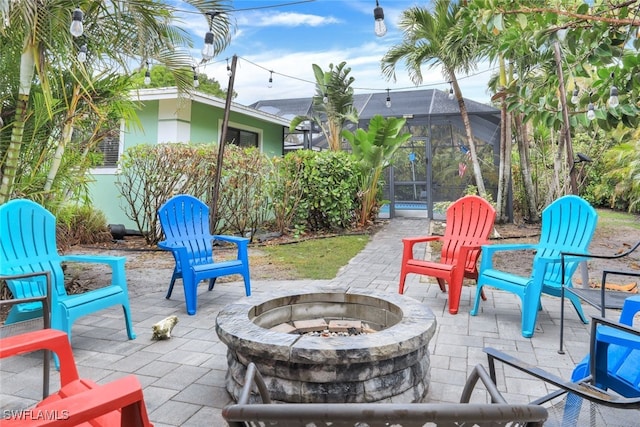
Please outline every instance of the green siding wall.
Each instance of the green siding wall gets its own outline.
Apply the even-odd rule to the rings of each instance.
[[[89,185],[89,193],[94,207],[102,211],[106,216],[108,224],[124,224],[126,228],[136,229],[135,223],[126,217],[122,208],[124,202],[115,184],[117,176],[110,174],[92,175],[95,181]],[[191,107],[191,114],[190,143],[218,143],[218,129],[223,119],[224,112],[222,109],[194,102]],[[155,143],[158,139],[158,123],[159,101],[144,101],[142,108],[138,111],[139,123],[131,124],[125,131],[124,150],[137,144]],[[229,119],[232,123],[262,130],[262,152],[272,156],[283,156],[283,126],[240,114],[232,112]]]

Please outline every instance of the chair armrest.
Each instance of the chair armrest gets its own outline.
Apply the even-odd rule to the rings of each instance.
[[[121,409],[121,422],[117,425],[136,426],[150,426],[140,383],[135,376],[131,375],[74,395],[41,405],[31,410],[33,419],[22,419],[4,420],[3,425],[38,426],[53,426],[60,427],[77,425]],[[39,416],[39,414],[46,414],[49,416]]]
[[[491,256],[496,252],[503,251],[513,251],[524,250],[537,249],[538,245],[536,244],[528,244],[525,243],[521,244],[502,244],[482,245],[483,254],[487,254]]]
[[[628,250],[624,252],[618,254],[612,255],[605,255],[585,253],[560,252],[562,256],[570,256],[582,258],[587,258],[610,259],[615,259],[619,258],[624,257],[635,251],[640,245],[640,240],[635,245]]]
[[[634,339],[628,336],[629,334],[640,337],[640,331],[630,326],[601,317],[596,316],[592,316],[593,321],[592,326],[592,337],[597,337],[592,340],[592,345],[596,341],[619,345],[627,347],[640,349],[640,339]],[[596,354],[592,350],[591,354]],[[602,327],[598,328],[599,325],[603,325]]]
[[[224,235],[214,235],[213,234],[212,239],[217,240],[219,240],[239,245],[244,244],[248,244],[250,239],[248,238],[238,236]]]
[[[412,237],[402,238],[403,248],[403,254],[402,263],[403,265],[409,260],[413,259],[413,249],[416,244],[420,243],[424,243],[434,241],[441,241],[443,237],[439,236],[418,236]]]
[[[443,236],[418,236],[414,237],[408,237],[402,238],[402,242],[405,243],[405,242],[410,244],[413,245],[417,243],[422,243],[431,241],[435,241],[442,240]]]
[[[486,244],[481,246],[482,254],[480,268],[480,274],[482,274],[482,271],[493,268],[493,256],[496,252],[505,251],[520,251],[534,249],[538,248],[536,244]]]
[[[92,255],[66,255],[61,257],[61,261],[70,262],[89,263],[104,264],[109,266],[112,271],[112,277],[111,284],[122,287],[125,292],[127,291],[127,287],[125,269],[126,257],[118,256]]]
[[[67,334],[61,331],[54,329],[42,329],[0,339],[0,359],[41,350],[48,350],[56,353],[60,361],[60,371],[61,385],[65,385],[77,379],[79,375],[73,359],[73,355]]]

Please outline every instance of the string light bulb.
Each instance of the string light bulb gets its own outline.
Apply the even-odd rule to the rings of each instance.
[[[390,93],[390,89],[387,88],[387,93],[386,102],[385,104],[387,108],[390,108],[392,104],[391,103]]]
[[[381,37],[385,35],[387,31],[386,26],[384,22],[384,15],[383,8],[379,6],[378,0],[376,0],[376,6],[374,9],[374,31],[377,37]]]
[[[207,31],[204,38],[204,44],[201,52],[203,60],[207,61],[213,58],[214,54],[214,48],[213,44],[214,36],[213,32]]]
[[[150,64],[149,64],[148,60],[146,63],[147,67],[145,72],[144,83],[147,86],[151,84],[151,83]]]
[[[614,108],[618,106],[619,105],[618,90],[616,86],[612,85],[610,89],[610,93],[609,102],[608,100],[609,107]]]
[[[273,86],[273,80],[272,75],[273,77],[273,71],[270,71],[270,76],[268,82],[268,88],[272,88]]]
[[[212,31],[213,25],[213,18],[219,13],[214,11],[210,11],[205,13],[207,15],[209,22],[209,30],[205,34],[204,40],[204,44],[201,52],[203,60],[207,61],[213,58],[215,54],[214,41],[214,35]]]
[[[453,100],[455,97],[454,91],[453,89],[452,82],[449,82],[450,86],[448,97],[449,100]]]
[[[578,105],[579,103],[579,90],[576,84],[572,93],[571,102],[574,105]]]
[[[198,77],[198,75],[196,71],[196,67],[194,66],[192,66],[193,72],[193,86],[194,88],[198,88],[200,84]]]
[[[614,108],[618,106],[619,105],[618,90],[618,89],[613,83],[610,89],[610,96],[608,102],[608,104],[610,108]],[[611,72],[610,76],[612,80],[615,78],[615,73]]]
[[[77,37],[82,36],[84,30],[83,25],[83,12],[77,7],[73,12],[72,16],[72,20],[70,26],[70,32],[72,36]]]
[[[588,110],[586,115],[587,119],[591,121],[595,119],[596,117],[594,104],[592,103],[591,96],[591,92],[589,95],[589,99]]]
[[[79,48],[78,56],[77,54],[77,59],[80,63],[84,63],[86,61],[87,57],[87,50],[88,52],[87,46],[88,45],[84,44]]]
[[[323,103],[326,104],[329,102],[328,94],[325,92],[324,91],[323,98]]]
[[[228,77],[231,77],[232,73],[231,67],[230,67],[228,58],[226,58],[227,63],[226,68],[226,72]]]

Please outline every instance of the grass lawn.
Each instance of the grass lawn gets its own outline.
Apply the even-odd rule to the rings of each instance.
[[[271,246],[267,246],[261,249],[268,254],[271,263],[275,264],[284,269],[289,269],[297,279],[334,279],[340,267],[344,266],[358,253],[363,249],[370,239],[369,234],[332,237],[307,240],[302,242]]]

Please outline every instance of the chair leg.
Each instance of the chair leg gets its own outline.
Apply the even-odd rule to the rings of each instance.
[[[183,283],[185,298],[187,313],[190,315],[195,315],[197,307],[197,284],[192,276],[183,274]]]
[[[461,286],[457,287],[450,284],[449,289],[449,313],[453,315],[457,314],[459,310],[459,307],[461,295]]]
[[[248,272],[242,275],[242,276],[244,279],[244,292],[247,297],[251,296],[251,281],[249,277],[249,273]]]
[[[481,297],[484,295],[483,286],[482,284],[477,284],[476,291],[476,293],[472,310],[470,311],[470,315],[475,316],[478,314],[480,299],[486,299]]]
[[[209,285],[208,290],[211,291],[213,289],[217,278],[214,277],[209,279]]]
[[[589,322],[583,311],[580,301],[578,297],[566,291],[565,296],[565,297],[569,298],[573,306],[581,320],[584,324],[588,324]]]
[[[522,336],[526,338],[530,338],[533,336],[537,318],[539,303],[538,305],[537,301],[535,305],[528,304],[523,298],[521,298],[522,306]]]
[[[170,299],[173,289],[177,276],[177,271],[174,270],[170,283],[170,285],[168,289],[168,291],[165,297],[166,299]]]
[[[404,292],[404,290],[406,278],[407,273],[403,272],[401,272],[400,280],[399,284],[399,288],[398,290],[399,294],[403,294]]]
[[[133,327],[131,317],[130,307],[127,298],[125,298],[122,304],[123,311],[124,315],[128,338],[132,340],[136,338],[136,335],[133,329]]]
[[[445,280],[441,278],[437,278],[437,281],[442,292],[444,293],[448,292],[447,291],[445,283]]]

